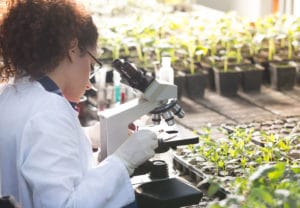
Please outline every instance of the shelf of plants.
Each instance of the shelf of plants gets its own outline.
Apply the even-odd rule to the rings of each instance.
[[[214,17],[203,10],[190,6],[187,13],[168,7],[164,7],[158,4],[152,5],[139,5],[139,10],[137,4],[131,3],[134,7],[129,8],[124,5],[117,8],[112,9],[109,17],[105,12],[99,13],[99,11],[94,14],[100,32],[99,45],[103,53],[101,57],[102,61],[109,63],[115,58],[123,58],[135,63],[137,67],[142,68],[148,71],[155,72],[155,66],[160,63],[162,56],[171,56],[172,66],[175,70],[175,83],[181,88],[186,88],[187,83],[192,83],[188,80],[192,76],[198,83],[203,82],[193,77],[197,76],[204,76],[210,88],[215,89],[221,95],[236,95],[237,86],[241,83],[245,91],[259,91],[262,83],[271,84],[274,89],[279,90],[293,88],[297,71],[296,67],[300,60],[299,50],[300,34],[300,17],[284,15],[270,15],[253,21],[233,13],[219,14]],[[203,89],[199,89],[198,97],[204,96]],[[185,82],[177,81],[184,76]],[[197,97],[197,93],[186,93]],[[283,77],[287,80],[282,81]]]
[[[219,201],[211,203],[211,207],[245,207],[300,207],[300,164],[300,117],[288,117],[290,118],[261,122],[253,122],[248,124],[235,126],[229,125],[223,125],[219,128],[224,132],[224,137],[218,138],[212,138],[209,128],[204,128],[203,132],[199,137],[199,144],[178,148],[174,155],[173,163],[175,168],[179,170],[183,175],[189,175],[195,184],[205,193],[213,199],[218,197]]]

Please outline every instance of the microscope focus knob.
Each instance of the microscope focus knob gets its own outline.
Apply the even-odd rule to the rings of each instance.
[[[168,166],[166,162],[162,160],[156,160],[152,161],[152,167],[150,173],[150,177],[152,180],[155,179],[162,179],[167,178],[169,177],[168,170]]]

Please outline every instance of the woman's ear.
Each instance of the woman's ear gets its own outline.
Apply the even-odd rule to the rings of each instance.
[[[80,53],[78,46],[78,41],[79,40],[75,39],[71,41],[70,46],[68,53],[68,57],[71,62],[73,61],[76,56],[78,56],[79,51]]]

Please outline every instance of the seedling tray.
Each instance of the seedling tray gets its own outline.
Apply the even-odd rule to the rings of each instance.
[[[173,166],[176,170],[180,171],[181,175],[188,175],[188,176],[192,183],[194,183],[200,190],[206,194],[208,193],[208,191],[210,184],[209,180],[210,176],[204,173],[193,165],[190,164],[184,159],[180,156],[176,155],[174,151],[173,158]],[[229,192],[222,187],[220,187],[220,189],[211,197],[215,198],[224,199]]]

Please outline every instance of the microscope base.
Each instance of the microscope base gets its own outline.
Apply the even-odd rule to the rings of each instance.
[[[178,208],[184,206],[194,205],[199,203],[203,195],[204,194],[194,187],[188,184],[177,178],[168,178],[168,179],[156,181],[145,183],[139,186],[135,190],[136,200],[139,208]]]

